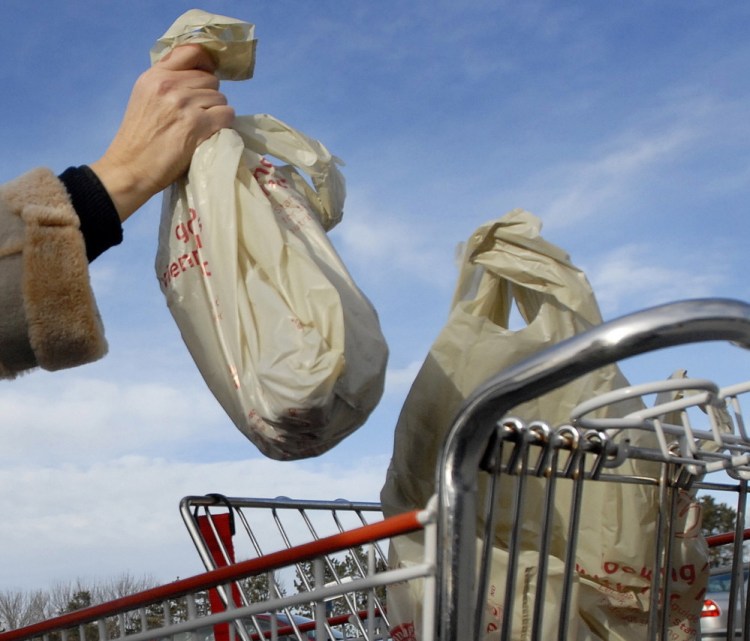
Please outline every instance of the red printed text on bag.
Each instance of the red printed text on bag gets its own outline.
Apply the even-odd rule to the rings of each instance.
[[[290,231],[297,233],[312,220],[308,209],[301,200],[299,195],[289,184],[287,180],[276,172],[276,167],[266,159],[261,157],[257,166],[253,168],[252,174],[271,204],[273,211],[278,218]]]
[[[653,568],[645,566],[636,568],[614,561],[604,561],[602,565],[603,573],[590,573],[578,563],[576,563],[576,571],[580,576],[590,578],[604,588],[617,592],[624,592],[634,593],[638,591],[644,593],[650,591],[653,572]],[[660,572],[663,577],[668,576],[674,584],[685,586],[691,586],[698,580],[698,571],[693,563],[687,563],[671,569],[668,574],[662,569]],[[625,586],[621,581],[611,579],[614,575],[636,577],[643,581],[643,585],[636,588],[630,580]],[[701,600],[705,592],[705,587],[693,599]],[[680,593],[671,594],[671,599],[680,598]]]
[[[275,166],[265,158],[261,157],[258,165],[253,170],[253,176],[256,180],[265,194],[269,197],[269,188],[277,186],[286,188],[288,185],[286,179],[275,175]]]
[[[178,222],[173,229],[174,238],[184,243],[186,251],[180,255],[173,257],[166,269],[160,277],[160,281],[165,288],[174,280],[184,273],[196,267],[200,268],[205,276],[210,278],[211,274],[207,260],[203,260],[201,253],[203,246],[200,234],[202,227],[196,209],[190,208],[188,222]]]
[[[414,624],[410,622],[406,622],[395,627],[390,630],[392,641],[416,641],[417,638]]]

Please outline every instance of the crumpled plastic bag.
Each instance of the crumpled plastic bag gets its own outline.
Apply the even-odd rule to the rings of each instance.
[[[254,37],[254,24],[232,18],[210,13],[194,8],[181,15],[155,44],[150,53],[152,65],[177,46],[188,44],[199,44],[209,51],[217,63],[216,76],[222,80],[245,80],[253,77],[257,41]]]
[[[435,491],[435,478],[440,452],[452,420],[463,400],[491,376],[532,354],[601,323],[600,310],[585,274],[573,265],[564,251],[541,238],[541,222],[527,211],[516,210],[477,229],[466,244],[450,315],[416,378],[398,420],[392,457],[381,498],[386,516],[424,507]],[[589,482],[584,486],[573,599],[573,614],[568,641],[629,641],[645,638],[658,513],[661,507],[657,488],[619,483]],[[678,535],[674,548],[669,638],[678,641],[695,640],[706,577],[699,571],[706,559],[706,543],[700,533],[700,508],[692,494],[682,493],[679,522],[672,524]],[[539,524],[543,523],[544,479],[527,477],[522,540],[516,577],[516,598],[511,639],[528,639],[529,613],[534,600]],[[600,369],[513,409],[511,414],[525,421],[541,420],[554,427],[568,422],[572,411],[581,401],[629,384],[615,365]],[[557,555],[566,548],[571,482],[561,479],[557,481],[555,518],[552,528],[552,551],[545,590],[545,619],[541,639],[557,639],[563,576],[563,557]],[[494,537],[485,634],[479,641],[497,640],[503,614],[513,496],[501,491]],[[388,610],[393,638],[416,641],[420,638],[422,595],[420,581],[388,587]],[[424,555],[420,534],[394,538],[389,553],[392,568],[421,563]],[[657,464],[628,459],[618,473],[655,478]],[[645,432],[629,433],[633,446],[657,447],[655,435]],[[639,398],[618,404],[617,412],[627,413],[642,408]],[[487,479],[480,477],[478,505],[483,505]],[[510,323],[514,304],[521,318]]]
[[[336,159],[322,144],[269,115],[237,116],[233,129],[223,129],[197,148],[187,175],[165,190],[155,266],[160,285],[184,340],[205,381],[236,426],[266,455],[279,460],[321,455],[363,424],[382,396],[388,350],[374,308],[355,283],[325,233],[341,219],[346,187]],[[183,15],[156,45],[153,55],[155,61],[176,45],[198,42],[212,51],[222,77],[246,78],[252,75],[255,46],[251,24],[195,10]],[[267,155],[286,163],[277,167]]]

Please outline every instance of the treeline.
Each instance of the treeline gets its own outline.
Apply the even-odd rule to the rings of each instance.
[[[79,578],[73,581],[56,583],[49,589],[24,590],[20,589],[0,589],[0,632],[23,627],[53,617],[96,604],[109,601],[153,587],[158,584],[153,578],[148,576],[137,578],[125,573],[118,576],[96,582],[87,581]]]
[[[49,590],[0,589],[0,632],[24,627],[34,623],[146,590],[159,585],[151,576],[136,578],[126,573],[116,577],[95,582],[78,579],[74,581],[57,583]],[[188,617],[187,603],[182,597],[145,607],[142,614],[137,611],[124,613],[121,620],[107,619],[106,626],[124,626],[127,633],[141,632],[145,624],[148,629],[157,628],[164,624],[164,608],[168,606],[168,616],[172,622],[185,621]],[[248,603],[266,601],[272,596],[268,575],[264,574],[241,580],[240,585]],[[208,592],[202,591],[192,595],[193,616],[203,617],[211,612]],[[86,624],[85,629],[85,641],[99,639],[95,624]],[[273,578],[279,592],[274,591],[273,596],[285,595],[287,590],[282,586],[279,575],[275,574]],[[68,641],[79,641],[78,631],[74,630],[68,636]],[[54,635],[49,641],[60,641]],[[117,632],[114,628],[110,631],[117,637]]]

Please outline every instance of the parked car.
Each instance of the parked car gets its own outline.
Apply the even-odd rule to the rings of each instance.
[[[703,607],[701,614],[701,637],[702,641],[714,639],[727,639],[728,611],[731,581],[731,565],[712,569],[709,579]],[[742,605],[747,598],[748,578],[750,571],[750,565],[746,565],[744,569],[744,580],[743,585],[737,596],[737,605],[735,617],[735,627],[737,631],[735,636],[739,635],[743,625],[742,616]]]

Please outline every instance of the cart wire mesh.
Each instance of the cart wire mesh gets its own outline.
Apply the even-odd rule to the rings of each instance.
[[[750,381],[722,389],[704,380],[676,379],[622,388],[577,406],[572,413],[570,423],[555,427],[540,421],[527,422],[510,416],[499,421],[479,467],[491,477],[483,506],[478,507],[484,526],[480,541],[495,541],[500,496],[513,497],[508,506],[509,538],[502,543],[508,554],[501,612],[515,613],[519,554],[532,548],[536,554],[536,592],[532,601],[533,610],[522,633],[514,632],[515,619],[507,614],[494,623],[482,608],[482,600],[491,591],[494,546],[478,545],[479,565],[476,594],[476,638],[497,629],[501,639],[522,638],[545,639],[544,615],[554,617],[559,639],[567,639],[574,614],[571,610],[571,595],[585,571],[578,562],[566,562],[558,608],[545,614],[548,562],[553,555],[551,537],[561,509],[569,509],[564,559],[577,559],[582,516],[586,507],[586,489],[597,483],[633,484],[655,489],[659,504],[652,557],[644,587],[650,596],[647,627],[650,639],[669,639],[669,609],[661,606],[675,598],[671,591],[680,578],[693,581],[695,572],[706,569],[689,570],[674,566],[673,545],[684,533],[676,528],[680,510],[685,509],[684,495],[693,496],[700,490],[723,494],[736,508],[735,531],[711,539],[709,545],[733,544],[732,558],[742,559],[742,541],[747,538],[745,528],[745,502],[750,459],[750,442],[745,439],[741,397],[750,391]],[[616,419],[591,417],[593,411],[626,399],[666,394],[670,399]],[[646,461],[652,473],[640,476],[621,469],[625,462]],[[632,430],[653,434],[652,447],[633,445]],[[746,605],[730,602],[729,630],[734,624],[732,617],[744,620]],[[536,519],[538,539],[530,546],[529,523]],[[559,482],[570,484],[561,501]],[[730,591],[735,599],[740,592],[740,579]],[[694,632],[684,638],[698,637],[697,616]],[[674,577],[681,571],[691,577]],[[529,494],[531,484],[536,484],[536,491]]]

